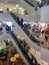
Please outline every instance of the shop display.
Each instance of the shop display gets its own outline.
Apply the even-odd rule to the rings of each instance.
[[[6,60],[7,58],[7,54],[3,52],[0,52],[0,60]]]
[[[5,27],[6,31],[12,31],[12,22],[5,22]]]
[[[0,60],[2,63],[2,65],[4,64],[5,65],[6,62],[6,65],[26,65],[26,64],[23,59],[20,55],[17,50],[13,44],[12,40],[9,41],[9,42],[6,40],[10,40],[8,39],[3,41],[5,41],[4,43],[8,42],[8,45],[6,45],[7,48],[6,49],[2,49],[2,51],[0,51]],[[12,53],[14,50],[15,53],[14,54]],[[8,53],[7,51],[8,49]],[[11,44],[13,45],[10,45]],[[1,65],[1,62],[0,64]]]

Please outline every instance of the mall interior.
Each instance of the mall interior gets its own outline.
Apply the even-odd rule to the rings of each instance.
[[[49,65],[49,0],[0,0],[0,65]]]

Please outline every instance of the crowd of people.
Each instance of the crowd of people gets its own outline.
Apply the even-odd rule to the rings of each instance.
[[[33,32],[36,36],[37,33],[38,36],[43,35],[41,36],[45,35],[45,40],[47,41],[48,40],[49,32],[49,24],[45,24],[43,28],[41,24],[39,24],[38,20],[35,24],[34,22],[34,25],[32,27],[32,34]],[[46,25],[47,25],[47,26],[46,27]]]
[[[23,51],[25,55],[28,59],[31,64],[36,65],[41,65],[39,64],[38,63],[38,62],[36,58],[29,52],[31,48],[30,49],[30,45],[24,40],[26,39],[23,39],[19,38],[19,42],[21,43],[20,46],[21,46]]]

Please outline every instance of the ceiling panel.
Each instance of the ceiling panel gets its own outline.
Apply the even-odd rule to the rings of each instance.
[[[23,0],[25,1],[32,6],[37,7],[42,7],[42,6],[47,4],[48,5],[49,4],[49,0]]]
[[[19,2],[22,1],[21,2],[25,1],[35,7],[36,6],[40,6],[38,7],[45,5],[45,3],[49,4],[49,0],[5,0],[0,0],[0,2],[7,3],[17,3],[19,1]],[[39,1],[40,1],[42,2],[40,3]]]
[[[0,2],[7,3],[16,3],[18,1],[16,0],[0,0]]]

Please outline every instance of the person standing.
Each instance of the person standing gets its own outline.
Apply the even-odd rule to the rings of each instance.
[[[23,25],[23,17],[21,20],[21,24]]]

